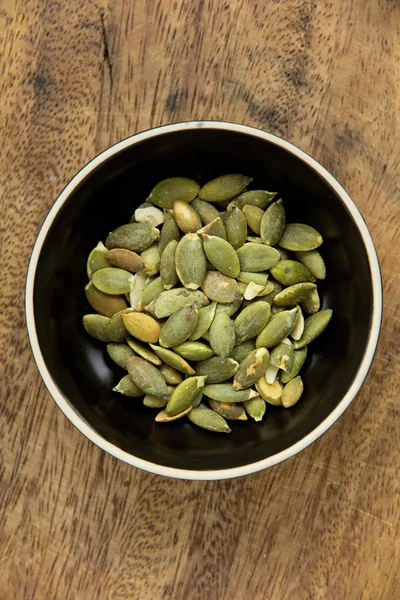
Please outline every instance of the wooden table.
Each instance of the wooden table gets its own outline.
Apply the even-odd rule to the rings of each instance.
[[[1,223],[0,302],[0,600],[74,599],[139,600],[293,600],[394,600],[400,597],[400,371],[399,184],[400,132],[400,6],[398,0],[229,0],[126,0],[100,1],[0,0]],[[336,425],[313,445],[284,464],[242,479],[218,482],[184,482],[151,475],[114,460],[83,437],[60,412],[44,388],[31,355],[24,323],[24,281],[30,252],[40,225],[57,194],[84,163],[109,145],[133,133],[165,123],[204,118],[230,120],[263,128],[294,142],[324,164],[349,191],[370,226],[381,261],[385,291],[385,313],[378,353],[362,391]]]

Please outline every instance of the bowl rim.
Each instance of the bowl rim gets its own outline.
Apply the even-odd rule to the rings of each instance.
[[[297,454],[315,441],[332,426],[348,407],[358,392],[370,368],[379,338],[382,315],[382,283],[379,262],[372,238],[365,221],[357,207],[340,183],[316,160],[292,143],[273,134],[254,127],[230,122],[201,120],[203,121],[186,121],[157,127],[129,136],[106,149],[89,161],[82,169],[78,171],[61,192],[51,207],[39,231],[31,255],[26,276],[25,313],[28,336],[36,365],[48,391],[62,412],[79,431],[99,447],[115,457],[133,466],[158,475],[189,480],[220,480],[238,477],[254,473],[277,464]],[[362,237],[367,254],[371,273],[372,293],[372,314],[370,331],[364,354],[350,387],[337,406],[319,425],[303,438],[288,448],[264,459],[238,467],[214,470],[193,470],[170,467],[148,461],[137,457],[121,449],[101,436],[76,410],[57,386],[46,366],[38,340],[34,312],[34,287],[38,261],[43,244],[57,214],[77,186],[97,167],[122,150],[152,137],[184,130],[197,130],[200,129],[212,129],[236,132],[260,138],[286,150],[297,157],[318,173],[338,195],[351,215]]]

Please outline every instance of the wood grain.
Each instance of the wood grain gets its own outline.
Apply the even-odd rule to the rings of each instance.
[[[400,6],[398,0],[268,0],[122,0],[85,2],[54,0],[0,0],[0,112],[1,116],[0,229],[0,349],[0,600],[108,599],[240,600],[246,597],[263,600],[392,600],[400,597],[400,400],[400,298],[399,257],[400,195],[398,179],[400,151]],[[106,455],[75,430],[56,407],[45,390],[32,359],[25,330],[23,298],[27,261],[41,222],[58,193],[79,168],[95,154],[129,134],[164,123],[203,118],[230,120],[260,127],[289,139],[321,161],[346,187],[365,216],[379,252],[384,280],[385,310],[381,339],[375,361],[361,393],[334,427],[300,455],[272,469],[242,479],[212,483],[169,480],[141,472]]]

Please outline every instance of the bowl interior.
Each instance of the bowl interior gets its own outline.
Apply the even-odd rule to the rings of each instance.
[[[306,436],[334,410],[351,384],[366,348],[372,315],[372,288],[369,264],[362,237],[341,198],[313,168],[296,156],[272,143],[249,134],[205,128],[170,132],[155,136],[122,150],[92,171],[70,195],[55,218],[44,242],[38,263],[34,286],[34,312],[39,343],[47,367],[56,385],[76,411],[101,436],[125,451],[144,460],[179,469],[212,470],[231,468],[259,461],[286,449]],[[325,239],[321,250],[327,266],[327,278],[319,287],[323,307],[333,307],[334,317],[325,333],[310,346],[304,372],[305,392],[300,402],[290,410],[269,406],[264,422],[233,422],[231,435],[218,435],[197,428],[188,422],[156,425],[154,418],[156,411],[143,407],[140,399],[130,399],[113,392],[112,388],[124,374],[107,356],[105,345],[89,338],[82,327],[82,315],[92,311],[85,298],[86,258],[91,249],[113,229],[129,220],[137,205],[144,202],[153,185],[165,177],[179,175],[195,178],[201,183],[227,172],[241,172],[254,178],[251,188],[277,190],[284,200],[289,222],[304,222],[318,229]]]

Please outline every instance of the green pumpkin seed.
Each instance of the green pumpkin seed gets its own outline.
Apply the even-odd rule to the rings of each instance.
[[[106,294],[100,291],[94,286],[92,282],[88,282],[90,283],[85,287],[85,291],[87,299],[92,308],[100,314],[104,316],[111,317],[122,310],[127,308],[127,304],[123,296],[117,296]]]
[[[314,314],[318,312],[320,308],[320,298],[317,289],[314,289],[302,302],[301,306],[305,313],[310,315]]]
[[[279,253],[276,249],[266,245],[251,243],[246,243],[236,251],[240,262],[240,270],[245,271],[258,272],[268,270],[279,261],[280,257]]]
[[[141,341],[149,343],[154,343],[158,341],[161,329],[159,323],[152,317],[146,314],[138,312],[130,312],[132,313],[122,314],[122,319],[126,328],[131,335]]]
[[[198,310],[193,304],[192,306],[184,307],[170,316],[164,325],[162,326],[159,338],[159,344],[165,348],[169,348],[177,346],[187,340],[193,332],[198,319]]]
[[[113,389],[114,392],[120,393],[128,397],[142,397],[144,394],[142,390],[135,384],[129,374],[125,375]]]
[[[280,248],[279,249],[279,253],[282,261],[285,260],[291,260],[291,256],[290,252],[285,250],[286,249]]]
[[[126,340],[128,345],[135,353],[149,362],[159,367],[162,363],[161,359],[157,356],[146,346],[133,339],[129,338]]]
[[[300,340],[294,340],[293,345],[294,349],[299,349],[310,343],[314,340],[324,331],[331,319],[333,312],[331,309],[326,309],[308,317],[305,321],[304,331]]]
[[[134,284],[134,275],[133,275],[127,271],[117,268],[111,267],[107,267],[94,272],[92,281],[94,286],[101,292],[112,295],[119,295],[130,292],[133,288]]]
[[[238,299],[230,303],[222,304],[216,304],[216,314],[223,312],[229,316],[233,316],[237,311],[240,307],[242,303],[242,298],[238,298]]]
[[[127,361],[131,356],[135,356],[135,352],[125,343],[108,343],[107,346],[107,352],[112,361],[120,367],[127,370]]]
[[[248,227],[255,233],[258,235],[260,234],[260,229],[262,218],[263,220],[264,212],[261,208],[253,205],[245,205],[242,210],[247,222]],[[268,245],[273,245],[272,243]]]
[[[265,348],[257,348],[249,353],[241,362],[237,371],[234,377],[233,386],[235,390],[239,390],[248,388],[255,384],[265,372],[268,366],[269,358],[269,351]]]
[[[110,267],[110,263],[106,257],[108,251],[104,244],[100,241],[94,249],[90,253],[87,262],[87,274],[89,279],[92,279],[93,274],[97,271],[104,268]]]
[[[222,219],[219,215],[218,218],[214,219],[214,220],[197,231],[198,235],[202,237],[206,235],[213,236],[227,240],[227,235],[225,227]]]
[[[122,315],[130,312],[134,312],[132,308],[126,308],[112,316],[109,321],[107,325],[105,330],[111,341],[116,342],[124,342],[128,334],[126,328],[122,319]]]
[[[243,407],[244,406],[240,404],[226,403],[220,402],[210,399],[208,400],[209,404],[212,410],[224,418],[230,420],[247,420],[247,416]]]
[[[241,271],[238,277],[238,281],[247,284],[251,283],[255,283],[262,286],[266,286],[268,279],[268,274],[258,272],[256,273]]]
[[[217,384],[207,384],[204,388],[204,394],[208,397],[214,400],[221,402],[243,402],[252,398],[256,397],[260,394],[251,389],[239,390],[235,390],[232,384],[228,383],[221,383]]]
[[[160,233],[158,229],[147,223],[133,223],[120,226],[108,236],[105,244],[108,249],[111,250],[115,248],[124,248],[132,251],[133,252],[141,252],[147,248],[159,237]]]
[[[164,251],[161,258],[160,263],[160,273],[161,279],[164,289],[169,290],[177,284],[179,280],[176,270],[175,261],[175,256],[178,243],[176,240],[172,240],[167,246]]]
[[[280,283],[272,279],[268,281],[268,285],[272,286],[271,292],[270,292],[265,296],[263,297],[263,301],[265,301],[271,304],[272,304],[275,297],[283,288],[283,287]]]
[[[130,292],[129,297],[129,301],[131,306],[134,310],[138,309],[141,296],[146,285],[149,279],[148,275],[142,271],[136,274],[135,276],[134,289]]]
[[[209,331],[210,335],[210,345],[214,352],[224,360],[229,356],[233,349],[235,344],[235,327],[233,322],[227,314],[222,312],[217,314],[214,319]]]
[[[198,426],[204,429],[209,430],[213,432],[230,433],[231,430],[223,417],[212,410],[207,408],[193,408],[188,415],[189,420]]]
[[[308,225],[300,223],[291,223],[286,226],[284,233],[279,241],[279,245],[285,249],[295,251],[305,251],[314,250],[322,244],[323,239],[319,232],[312,227]]]
[[[278,344],[290,334],[295,324],[298,309],[297,307],[293,309],[284,311],[273,316],[267,324],[258,335],[256,341],[256,347],[263,347],[270,348]]]
[[[320,253],[316,250],[309,251],[299,251],[295,253],[296,259],[306,267],[316,279],[323,280],[326,276],[326,267],[323,259]]]
[[[248,284],[242,284],[247,286],[246,287],[243,293],[244,299],[247,300],[251,300],[264,293],[264,295],[269,292],[270,288],[269,286],[259,285],[256,283],[252,282]],[[240,290],[240,285],[239,288]]]
[[[150,267],[146,264],[141,256],[136,253],[126,249],[120,248],[116,248],[108,251],[105,256],[109,264],[113,266],[130,272],[135,273],[145,270],[145,269],[150,270]]]
[[[217,270],[226,275],[234,278],[238,277],[240,270],[239,260],[236,252],[232,246],[226,241],[219,237],[213,236],[203,235],[203,244],[205,253],[209,261]]]
[[[312,278],[311,272],[307,268],[299,262],[292,260],[281,260],[270,269],[272,276],[281,283],[286,286],[294,285],[299,283],[310,282]]]
[[[155,275],[159,273],[160,267],[160,252],[158,243],[155,243],[145,250],[141,252],[140,256],[147,265],[146,270],[148,275],[151,276]]]
[[[178,415],[188,408],[192,406],[192,402],[198,397],[199,391],[202,391],[207,377],[205,376],[193,376],[195,377],[190,377],[185,380],[176,387],[166,407],[166,411],[167,415],[172,416]]]
[[[217,208],[208,202],[202,200],[196,197],[191,204],[191,205],[196,211],[200,217],[202,224],[206,225],[210,223],[219,217],[219,212]]]
[[[164,291],[164,286],[161,277],[157,277],[146,283],[141,293],[139,301],[137,306],[137,310],[141,311]]]
[[[177,346],[173,347],[173,351],[175,352],[187,360],[196,361],[202,361],[209,358],[214,355],[213,351],[210,347],[203,343],[196,341],[187,341]]]
[[[282,406],[282,392],[283,388],[281,384],[278,380],[275,380],[273,384],[268,384],[265,377],[261,377],[258,381],[255,386],[261,397],[264,400],[268,403],[275,406]]]
[[[286,217],[285,210],[282,203],[282,199],[272,204],[265,212],[262,219],[260,227],[260,233],[263,243],[272,246],[277,244],[284,233],[286,221]]]
[[[301,377],[297,376],[286,384],[283,389],[282,394],[282,404],[285,408],[289,408],[296,404],[300,398],[303,392],[304,386]]]
[[[146,223],[151,224],[154,228],[164,223],[165,218],[163,211],[156,207],[150,204],[146,206],[141,206],[136,209],[134,214],[135,222]]]
[[[166,423],[174,421],[179,419],[187,415],[192,411],[192,407],[191,406],[177,415],[171,416],[169,416],[166,412],[166,410],[163,410],[156,416],[155,421],[161,423]]]
[[[134,356],[127,360],[127,366],[128,372],[135,384],[146,394],[162,397],[169,398],[169,395],[166,382],[163,376],[157,368],[143,358]]]
[[[167,385],[177,385],[182,382],[182,376],[178,370],[163,362],[159,368],[166,381]]]
[[[249,235],[246,237],[246,241],[252,243],[263,244],[261,237],[257,236],[253,236]]]
[[[294,352],[292,344],[286,340],[285,340],[273,348],[270,355],[270,364],[288,373],[289,373],[293,365],[294,359]]]
[[[286,288],[277,294],[274,299],[274,303],[278,306],[292,306],[299,303],[303,302],[307,298],[311,291],[316,290],[316,285],[312,283],[300,283],[298,284],[292,285]]]
[[[145,306],[145,310],[155,315],[156,317],[161,319],[169,316],[185,306],[194,305],[199,309],[209,304],[209,300],[202,291],[198,290],[194,291],[188,290],[184,288],[175,288],[164,292],[163,292],[154,299],[150,304]]]
[[[203,375],[207,376],[207,383],[211,384],[224,382],[232,377],[236,372],[240,364],[235,360],[231,358],[224,360],[217,355],[196,364],[196,375]]]
[[[205,295],[211,300],[220,303],[231,303],[242,298],[236,280],[223,274],[218,271],[208,271],[202,284],[201,288]]]
[[[234,323],[236,335],[236,343],[240,344],[258,335],[266,326],[270,317],[270,306],[267,302],[257,301],[244,309],[237,317]]]
[[[167,405],[169,400],[165,398],[163,398],[148,394],[146,394],[143,399],[143,405],[149,408],[163,408]]]
[[[212,202],[220,202],[230,200],[242,192],[251,182],[252,178],[239,174],[228,174],[226,175],[220,176],[208,182],[199,190],[198,195],[201,200]]]
[[[111,341],[106,331],[107,324],[108,324],[110,319],[108,317],[96,314],[88,314],[83,316],[83,325],[87,333],[92,337],[100,341],[105,342],[109,342]]]
[[[208,306],[201,308],[198,312],[198,319],[194,330],[192,334],[188,339],[192,341],[195,341],[202,337],[209,329],[213,321],[216,312],[217,304],[214,302]]]
[[[256,206],[263,210],[265,210],[271,203],[278,193],[274,192],[269,192],[265,190],[251,190],[253,191],[248,191],[241,194],[235,198],[234,202],[237,207],[241,209],[245,206],[248,205]]]
[[[255,339],[253,338],[245,341],[235,346],[231,353],[231,358],[240,363],[251,351],[255,349]]]
[[[185,202],[178,201],[174,203],[173,208],[173,212],[175,220],[180,230],[184,233],[189,233],[197,231],[201,226],[201,222],[200,218],[198,214],[193,207]]]
[[[202,242],[200,238],[197,234],[186,234],[180,241],[176,250],[175,258],[176,264],[176,270],[179,278],[183,285],[190,290],[197,290],[203,282],[206,276],[206,257],[204,251]]]
[[[188,375],[194,375],[195,371],[187,361],[177,354],[171,350],[158,346],[150,344],[150,346],[157,356],[164,362],[171,367],[179,371]]]
[[[227,236],[227,240],[232,246],[236,250],[241,247],[242,247],[246,240],[247,234],[247,221],[242,211],[238,208],[234,206],[233,208],[226,213],[223,217],[225,227]]]
[[[180,201],[189,203],[196,197],[200,187],[198,183],[194,180],[182,177],[172,177],[160,181],[151,191],[147,200],[158,207],[163,208],[172,208],[175,201]]]
[[[257,397],[247,401],[243,403],[244,408],[248,415],[252,418],[257,422],[262,421],[266,411],[266,403],[261,397]]]
[[[179,242],[180,236],[179,229],[172,214],[166,211],[165,216],[165,221],[162,228],[159,239],[159,245],[160,255],[162,255],[168,243],[174,240]]]
[[[271,316],[273,316],[277,314],[286,310],[288,308],[284,306],[278,306],[274,304],[273,304],[271,308]]]
[[[295,340],[299,340],[301,337],[303,333],[304,329],[304,322],[305,324],[304,317],[302,311],[299,306],[299,308],[298,313],[297,313],[295,325],[291,333],[291,337]]]
[[[280,376],[280,383],[285,384],[291,380],[298,375],[299,372],[305,361],[307,354],[307,346],[294,351],[294,357],[292,367],[288,373],[282,372]]]

